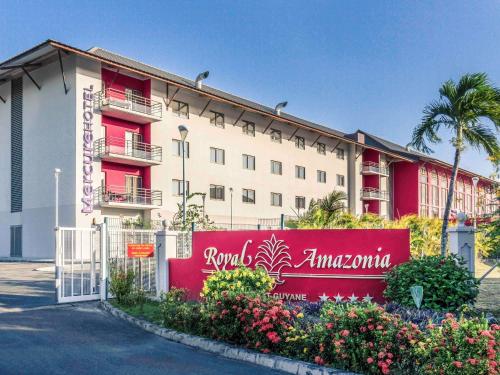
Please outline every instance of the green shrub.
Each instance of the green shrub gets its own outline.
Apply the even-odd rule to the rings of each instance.
[[[480,256],[484,258],[500,258],[500,218],[496,218],[496,219],[489,223],[481,224],[478,229],[479,229],[476,235],[477,251]]]
[[[110,291],[116,299],[117,303],[121,305],[128,306],[132,305],[134,302],[133,294],[134,290],[134,285],[135,275],[132,270],[125,271],[121,269],[112,269],[111,274]]]
[[[222,292],[226,291],[235,295],[244,294],[248,296],[263,296],[272,290],[274,283],[274,279],[268,275],[264,269],[258,267],[254,270],[243,266],[240,266],[232,270],[225,270],[217,271],[206,279],[202,291],[202,296],[208,300],[214,300],[222,298]]]
[[[387,284],[384,295],[389,300],[405,306],[415,306],[410,293],[410,287],[417,285],[423,286],[423,298],[421,307],[437,310],[455,311],[465,304],[473,304],[478,294],[478,287],[479,283],[463,266],[463,261],[454,256],[443,257],[439,256],[430,256],[417,259],[413,259],[405,263],[396,266],[387,273],[385,280]]]
[[[423,364],[424,374],[449,375],[462,374],[466,375],[487,374],[498,374],[498,364],[500,360],[500,326],[495,324],[490,327],[484,318],[464,319],[456,320],[452,314],[448,314],[441,326],[429,325],[426,337],[416,348],[416,353]]]
[[[187,290],[180,288],[172,288],[170,291],[163,295],[159,307],[162,323],[166,327],[188,333],[199,334],[204,334],[203,327],[204,327],[203,320],[200,310],[201,310],[201,306],[198,302],[192,301],[187,301]]]

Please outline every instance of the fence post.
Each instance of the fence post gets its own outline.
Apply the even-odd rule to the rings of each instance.
[[[195,222],[192,222],[191,225],[191,231],[194,232],[195,230]]]
[[[261,230],[261,224],[257,224],[257,230]]]
[[[284,218],[284,214],[281,214],[280,219],[280,229],[283,230],[284,228],[284,222],[285,222]]]
[[[101,301],[107,300],[108,284],[108,258],[107,239],[108,235],[107,228],[107,217],[104,221],[100,226],[100,237],[101,257],[100,261],[101,267],[101,271],[100,269],[101,274],[100,293]]]
[[[61,255],[60,257],[61,251],[60,246],[61,244],[60,233],[60,228],[56,226],[55,231],[55,247],[56,245],[55,254],[55,286],[56,300],[58,304],[62,295],[62,280],[61,278],[62,274]]]
[[[465,225],[466,215],[460,212],[457,216],[458,223],[457,227],[450,228],[447,230],[449,237],[450,253],[462,258],[466,262],[464,266],[474,277],[475,271],[475,230],[473,227]]]
[[[157,268],[156,277],[156,293],[157,297],[160,297],[162,293],[168,292],[169,281],[168,278],[168,269],[167,246],[167,232],[165,229],[156,233],[156,264]]]

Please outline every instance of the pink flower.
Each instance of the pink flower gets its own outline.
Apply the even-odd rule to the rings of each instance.
[[[370,364],[374,362],[374,359],[372,357],[368,357],[367,359],[367,363]]]
[[[464,367],[463,366],[462,362],[458,361],[453,361],[452,363],[455,367],[460,368]]]
[[[334,324],[332,323],[327,323],[326,326],[327,329],[332,329],[334,326]]]
[[[470,358],[466,361],[468,362],[472,365],[476,365],[478,361],[477,360],[473,358]]]
[[[324,364],[324,360],[319,356],[316,356],[314,360],[316,364],[322,365]]]
[[[466,340],[469,344],[473,344],[475,343],[475,339],[473,338],[467,337]]]
[[[350,333],[349,330],[343,330],[340,332],[341,336],[345,337],[349,336]]]

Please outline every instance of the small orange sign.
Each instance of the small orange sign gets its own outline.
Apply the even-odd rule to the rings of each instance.
[[[129,258],[144,258],[153,257],[154,255],[154,244],[127,244],[127,253]]]

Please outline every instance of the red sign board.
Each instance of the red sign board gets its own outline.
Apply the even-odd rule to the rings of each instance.
[[[241,263],[252,268],[258,266],[262,267],[276,280],[275,287],[271,294],[282,299],[315,301],[322,300],[353,301],[383,301],[384,273],[396,265],[407,261],[410,257],[409,230],[405,229],[386,230],[373,229],[365,230],[354,229],[350,230],[289,230],[267,231],[227,231],[197,232],[193,233],[193,256],[188,259],[169,259],[169,285],[189,289],[193,298],[198,297],[206,277],[217,270],[231,269]]]
[[[153,257],[154,253],[154,244],[129,244],[131,243],[127,244],[127,254],[129,258],[144,258]]]

